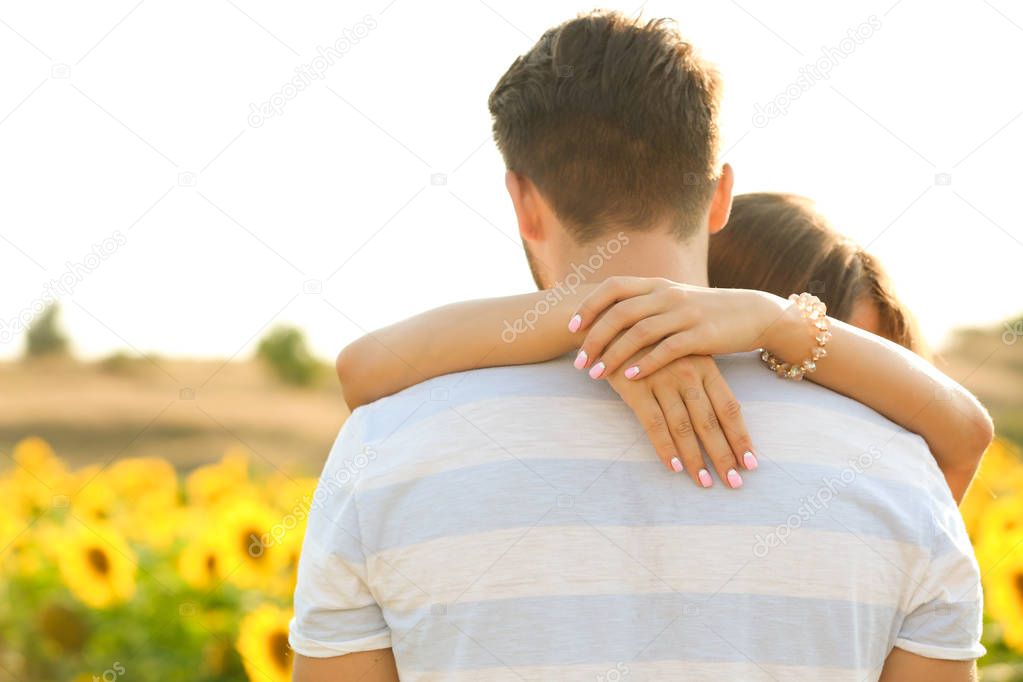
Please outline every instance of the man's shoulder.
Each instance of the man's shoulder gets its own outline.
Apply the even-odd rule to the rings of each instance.
[[[849,451],[863,454],[863,459],[874,461],[871,473],[906,483],[937,503],[954,505],[943,476],[924,439],[890,420],[867,405],[813,382],[784,380],[765,370],[756,353],[731,355],[717,359],[723,375],[742,406],[751,432],[780,432],[780,438],[801,446],[793,456],[797,460],[816,460],[826,464],[830,458],[848,459]]]
[[[498,409],[505,403],[530,401],[543,406],[546,415],[551,408],[569,415],[597,409],[603,411],[609,402],[615,404],[622,418],[627,419],[631,414],[605,381],[592,381],[573,368],[565,357],[542,363],[474,369],[433,378],[359,408],[352,414],[352,421],[362,423],[363,437],[369,441],[388,436],[398,429],[414,428],[417,424],[437,414],[484,403]],[[879,436],[889,434],[914,451],[927,453],[927,447],[922,438],[907,431],[864,404],[812,382],[783,381],[764,368],[756,352],[715,357],[729,386],[746,411],[769,411],[784,419],[786,428],[823,419],[836,436],[855,430],[865,430]],[[551,423],[552,430],[561,426]]]
[[[794,411],[808,406],[827,413],[834,419],[846,422],[865,421],[883,428],[905,431],[898,426],[868,406],[825,387],[807,380],[797,381],[782,379],[766,369],[757,353],[743,353],[717,357],[717,362],[722,373],[737,398],[747,403],[762,403],[791,406]]]
[[[355,410],[350,418],[362,424],[364,438],[368,441],[384,438],[398,429],[414,428],[421,422],[426,423],[439,413],[455,411],[473,405],[495,402],[495,410],[501,402],[559,399],[558,398],[607,402],[618,401],[617,397],[606,382],[591,381],[575,370],[567,358],[558,358],[548,362],[531,364],[480,368],[441,376],[421,382],[395,394],[383,398]]]
[[[574,369],[566,357],[544,363],[476,369],[427,380],[356,410],[351,417],[353,427],[358,424],[362,440],[368,444],[390,440],[398,432],[421,432],[424,437],[434,437],[438,431],[438,420],[445,421],[448,435],[459,428],[470,429],[475,421],[464,416],[496,413],[509,415],[504,424],[490,424],[489,429],[517,429],[526,418],[542,424],[554,441],[566,425],[599,419],[612,421],[626,429],[639,429],[629,409],[622,403],[606,381],[593,381]],[[764,368],[755,352],[716,357],[722,374],[742,406],[753,436],[769,431],[783,440],[808,441],[818,446],[818,454],[803,452],[800,456],[828,457],[827,442],[852,440],[868,446],[871,442],[905,453],[898,459],[917,475],[940,479],[940,474],[924,441],[863,404],[814,383],[782,380]]]

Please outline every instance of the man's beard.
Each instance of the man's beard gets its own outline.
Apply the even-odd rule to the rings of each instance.
[[[533,256],[527,243],[523,240],[523,246],[531,274],[538,289],[543,290],[547,288],[544,282],[543,270],[539,260]]]

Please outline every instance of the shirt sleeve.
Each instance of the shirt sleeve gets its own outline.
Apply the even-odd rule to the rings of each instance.
[[[371,591],[367,574],[367,549],[364,545],[359,521],[356,494],[359,475],[369,461],[363,447],[361,410],[357,410],[346,422],[330,454],[311,502],[306,533],[299,562],[294,602],[294,616],[290,624],[289,643],[294,651],[308,657],[323,658],[391,647],[391,632]]]
[[[931,560],[919,581],[908,611],[903,621],[895,642],[896,647],[924,657],[949,660],[972,660],[983,656],[986,651],[980,642],[982,627],[982,593],[979,569],[962,520],[953,503],[932,510],[933,534],[931,545]]]

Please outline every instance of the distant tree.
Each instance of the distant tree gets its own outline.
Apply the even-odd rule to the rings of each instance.
[[[32,323],[27,331],[25,353],[26,357],[34,357],[64,355],[68,354],[69,341],[60,327],[58,320],[60,311],[57,303],[51,303]]]
[[[261,340],[257,349],[257,357],[267,364],[270,369],[283,381],[295,385],[309,385],[315,380],[323,365],[310,353],[303,332],[295,327],[281,325],[271,329]]]

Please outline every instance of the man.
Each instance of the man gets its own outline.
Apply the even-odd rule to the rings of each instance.
[[[473,371],[429,381],[353,412],[330,454],[314,503],[301,560],[291,635],[297,680],[580,680],[970,680],[979,654],[980,598],[976,565],[952,498],[923,442],[861,405],[813,384],[779,381],[752,356],[732,356],[720,362],[758,444],[761,466],[738,492],[721,486],[705,491],[662,469],[633,416],[605,383],[584,379],[567,361]],[[601,253],[596,280],[615,275],[659,276],[705,286],[708,236],[725,225],[730,207],[732,171],[717,164],[719,77],[663,22],[640,24],[613,13],[594,13],[553,28],[502,77],[490,100],[496,139],[508,166],[506,181],[531,267],[540,287],[550,287]],[[628,248],[600,250],[621,232],[628,236]]]

